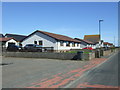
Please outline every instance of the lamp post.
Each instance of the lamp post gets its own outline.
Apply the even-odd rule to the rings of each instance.
[[[115,35],[114,37],[114,47],[115,45]]]
[[[101,22],[103,22],[103,20],[99,20],[99,30],[100,40],[101,42]]]
[[[99,31],[100,41],[99,45],[100,43],[100,49],[102,47],[101,44],[102,44],[101,39],[101,22],[103,22],[103,20],[99,20]]]

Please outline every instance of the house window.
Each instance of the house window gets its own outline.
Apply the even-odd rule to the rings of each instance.
[[[70,46],[70,42],[66,42],[66,46]]]
[[[77,44],[77,47],[79,47],[79,43],[75,43]]]
[[[60,41],[60,46],[64,46],[64,41]]]
[[[40,40],[39,43],[39,45],[43,45],[43,41]]]
[[[37,44],[37,41],[34,41],[34,44]]]
[[[72,46],[73,47],[75,47],[75,43],[73,41]]]

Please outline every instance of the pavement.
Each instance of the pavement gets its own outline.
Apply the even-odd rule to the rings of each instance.
[[[112,54],[106,57],[98,58],[93,59],[89,61],[79,61],[65,60],[47,59],[26,58],[19,58],[7,57],[3,57],[3,61],[4,65],[2,65],[2,87],[5,88],[88,88],[86,87],[93,88],[102,88],[100,87],[107,88],[117,88],[118,86],[118,54],[116,53],[114,54]]]
[[[90,70],[88,71],[90,72],[85,73],[83,77],[81,77],[75,81],[71,84],[66,87],[73,88],[77,88],[75,87],[80,88],[117,88],[115,89],[120,90],[118,89],[120,85],[119,81],[118,83],[119,78],[118,80],[118,74],[119,76],[120,72],[118,72],[118,69],[120,69],[120,67],[118,67],[118,57],[120,56],[120,52],[116,54],[114,54],[114,56],[109,57],[109,59],[105,62],[101,64],[96,67],[95,67]]]

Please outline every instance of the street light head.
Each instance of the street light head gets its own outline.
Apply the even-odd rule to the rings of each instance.
[[[103,20],[99,20],[99,22],[105,21]]]

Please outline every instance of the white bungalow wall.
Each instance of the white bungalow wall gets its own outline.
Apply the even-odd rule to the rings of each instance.
[[[72,43],[70,43],[70,46],[66,46],[66,42],[63,43],[63,46],[60,46],[60,42],[57,42],[58,50],[64,50],[77,49],[81,49],[81,45],[79,43],[77,47],[77,43],[75,43],[75,47],[72,46]]]
[[[103,47],[103,42],[99,41],[100,42],[94,45],[94,49]]]
[[[38,44],[41,39],[43,43],[43,47],[54,47],[54,50],[58,49],[57,48],[57,41],[55,39],[48,36],[44,34],[37,32],[36,33],[32,35],[24,40],[23,41],[22,43],[23,47],[27,44],[34,44],[34,41],[37,41]]]
[[[81,42],[80,46],[81,44],[80,48],[81,46],[81,49],[86,47],[90,47],[88,46],[90,45],[84,42]]]
[[[80,43],[78,47],[76,43],[74,48],[73,46],[72,48],[72,43],[69,47],[65,45],[67,44],[64,42],[64,46],[60,46],[60,42],[56,40],[53,38],[41,33],[37,32],[36,33],[32,35],[24,40],[23,41],[22,43],[23,47],[27,44],[34,44],[34,41],[37,41],[38,44],[39,40],[42,40],[43,42],[43,47],[54,47],[54,50],[65,50],[76,49],[80,49]]]
[[[5,45],[5,47],[8,47],[8,43],[15,43],[15,45],[18,45],[18,42],[13,39],[12,39],[8,41],[7,41]]]

